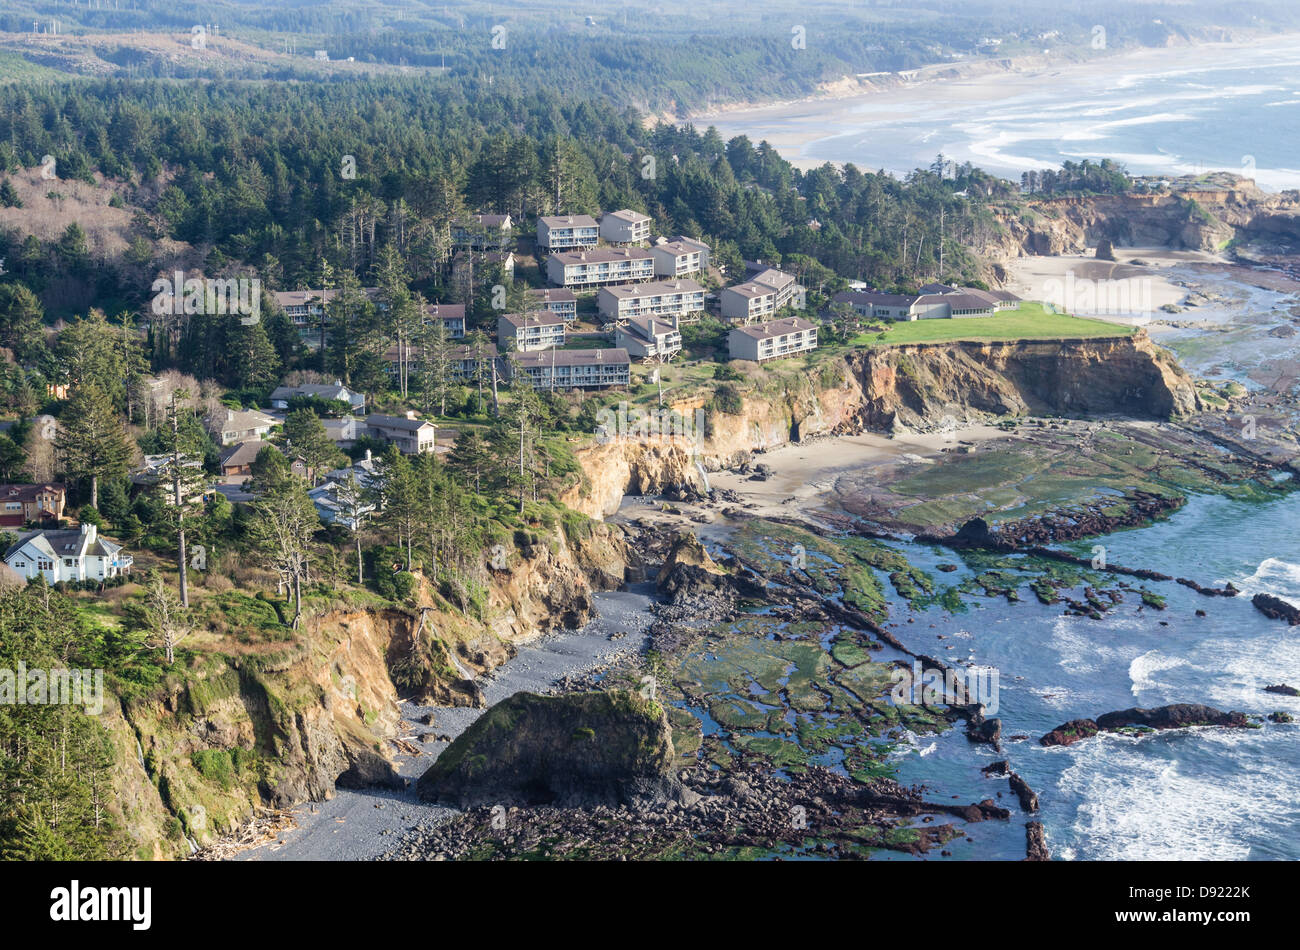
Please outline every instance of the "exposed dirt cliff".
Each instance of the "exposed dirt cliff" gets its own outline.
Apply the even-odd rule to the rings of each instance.
[[[1120,415],[1133,418],[1164,419],[1197,411],[1199,405],[1193,382],[1169,354],[1140,331],[1133,336],[1057,341],[937,344],[865,348],[826,363],[811,373],[804,370],[763,377],[743,393],[738,412],[723,412],[706,406],[703,396],[674,402],[672,408],[687,418],[705,408],[705,427],[700,439],[610,441],[577,451],[588,480],[562,500],[596,518],[614,512],[624,494],[656,494],[671,486],[702,483],[697,463],[709,471],[731,466],[751,453],[814,435],[932,429],[1006,416],[1056,414],[1079,416]]]
[[[1118,247],[1160,247],[1209,251],[1222,250],[1231,240],[1300,246],[1300,201],[1292,194],[1266,194],[1246,180],[1224,176],[1224,187],[1188,188],[1167,193],[1053,197],[1033,200],[1016,213],[1000,216],[1005,232],[998,244],[985,249],[987,256],[1082,254],[1105,239]]]
[[[388,758],[400,719],[399,695],[448,705],[482,705],[477,677],[512,656],[516,645],[557,627],[581,625],[591,617],[593,591],[621,585],[634,558],[619,526],[591,522],[576,516],[534,532],[519,532],[503,549],[502,567],[487,570],[481,610],[461,612],[419,576],[414,602],[408,605],[340,606],[307,614],[299,632],[256,652],[199,653],[156,688],[107,705],[103,720],[115,746],[114,809],[133,839],[136,858],[180,857],[235,828],[262,806],[280,807],[332,797],[336,786],[351,787],[400,783]]]

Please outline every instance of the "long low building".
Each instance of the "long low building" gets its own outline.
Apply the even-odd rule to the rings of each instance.
[[[635,247],[593,248],[589,250],[554,253],[547,260],[547,277],[552,284],[570,288],[599,287],[605,285],[647,280],[653,278],[654,268],[653,255],[648,249]]]
[[[679,279],[668,281],[654,281],[640,284],[622,285],[601,288],[597,295],[598,310],[605,319],[610,321],[643,316],[669,316],[684,317],[704,311],[704,289],[693,280]]]
[[[917,294],[891,294],[872,290],[842,292],[832,297],[835,303],[848,305],[853,311],[866,318],[900,321],[990,316],[1002,310],[1016,308],[1022,299],[1008,291],[990,291],[933,283],[922,286]]]
[[[560,390],[609,388],[629,385],[631,378],[631,362],[627,349],[617,348],[583,350],[556,350],[517,354],[512,361],[528,378],[535,389],[551,389]]]
[[[771,268],[760,272],[748,281],[722,290],[720,296],[721,313],[723,317],[744,322],[751,322],[775,315],[782,308],[788,306],[802,310],[805,305],[805,290],[790,274]]]
[[[470,345],[464,344],[450,347],[447,352],[451,376],[464,381],[471,380],[475,378],[481,363],[496,358],[496,347],[490,344],[483,346],[480,350]],[[384,359],[388,374],[393,377],[398,377],[402,355],[398,345],[389,345],[384,354]],[[405,359],[413,378],[420,370],[423,358],[422,347],[407,345]]]
[[[728,335],[729,356],[733,359],[742,359],[760,362],[792,356],[798,353],[816,350],[818,343],[816,324],[799,317],[788,317],[757,324],[741,326],[731,329]]]

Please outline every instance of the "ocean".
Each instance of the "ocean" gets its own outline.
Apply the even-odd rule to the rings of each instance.
[[[809,137],[796,149],[782,149],[787,159],[850,162],[865,170],[884,169],[901,176],[918,167],[928,167],[939,153],[959,162],[967,161],[1015,181],[1024,170],[1056,168],[1065,160],[1113,158],[1134,173],[1171,176],[1222,170],[1253,178],[1261,188],[1272,191],[1300,188],[1300,45],[1280,39],[1275,43],[1245,48],[1203,47],[1171,49],[1166,56],[1144,58],[1139,68],[1119,57],[1114,63],[1062,69],[1031,82],[1015,76],[939,82],[864,98],[852,104],[827,100],[801,105],[787,116],[765,117],[747,129],[744,113],[711,120],[726,136],[743,132],[756,139],[797,129]]]
[[[1135,736],[1105,734],[1064,747],[1042,747],[1038,737],[1067,721],[1134,706],[1198,703],[1254,714],[1285,710],[1300,720],[1300,700],[1263,692],[1266,684],[1300,685],[1300,636],[1283,622],[1266,618],[1249,601],[1260,590],[1300,604],[1300,493],[1265,503],[1241,502],[1217,496],[1195,496],[1167,520],[1079,545],[1074,552],[1088,557],[1093,543],[1103,543],[1110,564],[1146,568],[1216,586],[1230,582],[1243,592],[1235,598],[1208,597],[1174,582],[1143,582],[1167,601],[1165,611],[1145,607],[1133,596],[1098,619],[1062,615],[1062,607],[1042,605],[1025,589],[1015,605],[1000,598],[975,597],[969,612],[952,614],[935,607],[892,629],[911,650],[998,670],[1003,737],[1028,736],[1022,741],[1004,741],[1005,756],[1041,798],[1041,817],[1053,858],[1083,860],[1300,859],[1300,723],[1251,729],[1191,729]],[[898,779],[968,796],[988,796],[991,785],[978,768],[999,757],[986,747],[974,747],[957,728],[941,737],[916,737],[898,757]],[[967,857],[1008,858],[1023,856],[1023,829],[1017,821],[1001,833],[978,835]],[[951,553],[907,543],[900,546],[910,561],[923,568],[952,559]],[[944,580],[957,583],[972,572],[964,566]],[[908,606],[897,601],[890,613],[905,618]]]

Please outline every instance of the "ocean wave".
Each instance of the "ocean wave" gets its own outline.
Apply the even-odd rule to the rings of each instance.
[[[1162,654],[1160,650],[1153,649],[1133,660],[1129,667],[1129,674],[1132,685],[1131,692],[1136,698],[1143,691],[1169,686],[1169,684],[1158,682],[1154,675],[1165,670],[1188,665],[1188,660]]]

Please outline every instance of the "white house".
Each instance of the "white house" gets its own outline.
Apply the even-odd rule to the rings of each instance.
[[[84,523],[79,530],[43,530],[25,534],[5,553],[4,562],[18,574],[29,580],[41,573],[49,584],[61,582],[99,581],[129,574],[134,559],[123,552],[122,546],[99,536],[96,526]]]
[[[352,531],[356,531],[366,515],[375,511],[376,507],[374,503],[363,498],[358,498],[354,507],[350,499],[343,498],[345,485],[330,479],[307,492],[324,524],[340,524]]]

